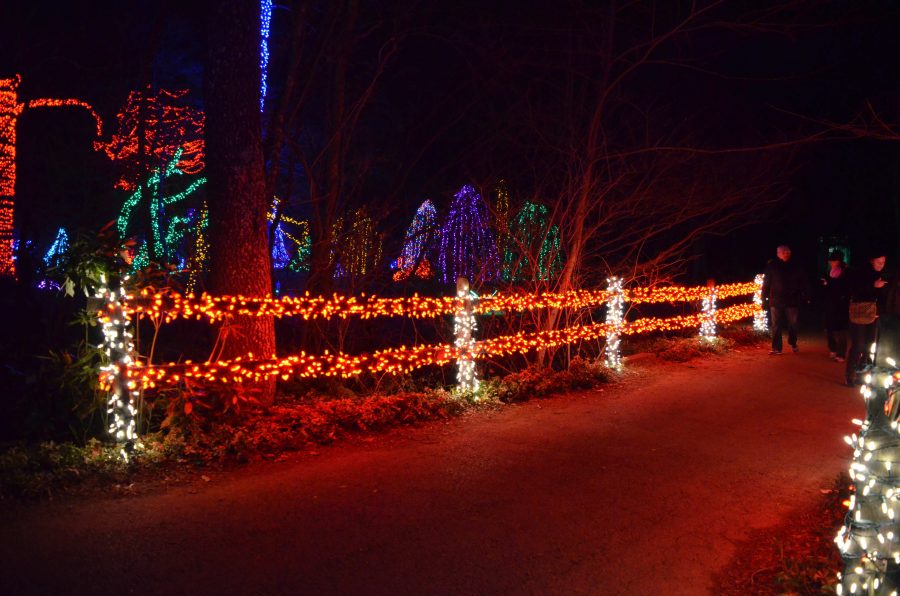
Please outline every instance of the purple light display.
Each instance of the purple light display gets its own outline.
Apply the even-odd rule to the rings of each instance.
[[[428,253],[433,250],[437,227],[437,211],[431,200],[425,200],[419,207],[406,233],[403,247],[400,255],[396,262],[396,268],[409,273],[421,263],[428,260]]]
[[[489,225],[486,207],[480,194],[470,185],[464,185],[454,197],[448,216],[441,231],[439,262],[444,283],[455,283],[458,276],[464,276],[471,281],[486,282],[497,280],[499,269],[499,258],[494,237]]]

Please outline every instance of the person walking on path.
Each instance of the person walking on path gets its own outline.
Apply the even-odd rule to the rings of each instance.
[[[848,271],[844,262],[842,252],[834,251],[828,255],[829,270],[826,277],[821,280],[824,287],[824,324],[830,358],[838,362],[844,362],[847,348],[847,332],[849,321],[849,294]]]
[[[858,270],[852,270],[849,279],[849,335],[850,345],[846,361],[845,380],[848,387],[857,384],[857,371],[865,364],[870,347],[877,340],[880,315],[886,312],[889,282],[884,271],[887,256],[882,252],[877,252],[870,257],[867,265]]]
[[[800,270],[794,263],[790,262],[791,250],[788,245],[782,245],[777,248],[776,254],[777,258],[770,260],[765,269],[762,290],[762,299],[768,304],[772,329],[772,348],[769,355],[781,355],[783,346],[783,333],[786,327],[788,334],[788,342],[794,353],[799,351],[797,343],[797,328],[800,305],[808,302],[808,290],[805,278]]]

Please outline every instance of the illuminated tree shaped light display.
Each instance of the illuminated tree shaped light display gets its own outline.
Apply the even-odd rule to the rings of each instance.
[[[304,220],[298,220],[283,213],[276,215],[279,199],[275,197],[272,208],[268,214],[268,221],[270,226],[278,218],[271,251],[273,269],[285,269],[295,273],[309,270],[312,244],[309,223]],[[290,241],[294,248],[289,248],[286,241]]]
[[[900,411],[900,373],[894,360],[888,357],[886,367],[867,366],[865,373],[865,384],[860,388],[866,404],[866,417],[865,421],[853,420],[860,426],[859,433],[844,438],[853,449],[853,458],[849,473],[853,486],[845,522],[835,540],[845,564],[844,572],[838,576],[837,594],[897,594],[897,579],[900,568],[900,476],[896,473],[900,464],[900,430],[897,425]],[[873,343],[870,355],[874,361],[875,347]]]
[[[433,250],[435,243],[437,231],[437,211],[431,200],[425,200],[418,208],[412,222],[407,230],[402,251],[396,262],[397,271],[393,277],[394,281],[402,281],[414,274],[424,279],[430,278],[433,274],[428,256]]]
[[[182,174],[197,174],[203,170],[205,163],[203,130],[205,118],[203,112],[186,104],[187,90],[171,91],[161,89],[154,93],[149,87],[144,91],[131,91],[117,118],[117,130],[108,142],[94,144],[98,149],[102,149],[108,157],[119,165],[122,173],[115,187],[125,190],[135,190],[151,171],[160,169],[172,163],[175,154],[180,153],[175,165]]]
[[[16,130],[18,119],[25,108],[58,107],[78,107],[87,110],[95,120],[97,137],[102,133],[102,121],[90,105],[82,100],[74,99],[36,99],[23,103],[19,103],[17,92],[21,77],[17,75],[12,78],[0,79],[0,277],[15,277],[15,264],[13,247],[14,235],[14,217],[16,170]]]
[[[559,227],[550,225],[548,210],[546,206],[530,202],[526,202],[515,218],[509,222],[506,249],[504,253],[502,277],[504,281],[517,282],[526,277],[535,281],[546,281],[557,275],[562,268]]]
[[[274,239],[271,253],[272,267],[277,270],[282,270],[286,268],[291,260],[285,242],[285,234],[283,230],[283,226],[280,221],[276,226],[274,235]]]
[[[200,284],[203,273],[206,271],[209,257],[209,244],[207,238],[207,231],[209,220],[208,207],[205,201],[200,209],[199,220],[199,224],[196,228],[196,233],[194,237],[194,243],[188,267],[189,275],[186,285],[186,290],[189,295],[196,292]]]
[[[359,208],[354,213],[348,225],[346,226],[343,218],[338,219],[333,228],[333,254],[337,260],[334,277],[338,278],[349,276],[359,277],[367,274],[372,271],[381,259],[382,253],[382,243],[381,238],[376,231],[373,221],[364,208]]]
[[[68,234],[64,228],[59,228],[54,241],[48,250],[43,259],[47,267],[58,267],[69,248]]]
[[[181,191],[166,195],[162,187],[164,182],[185,174],[180,168],[182,151],[177,150],[165,168],[151,172],[146,182],[137,187],[124,203],[117,221],[117,227],[120,239],[125,240],[134,230],[133,220],[138,207],[144,197],[145,189],[149,199],[151,238],[147,251],[157,260],[176,260],[175,249],[179,245],[190,226],[186,225],[191,219],[184,216],[168,216],[166,209],[189,198],[207,182],[205,177],[196,178]],[[163,227],[167,228],[164,236],[162,232]]]
[[[477,280],[482,283],[496,280],[499,272],[499,259],[495,240],[490,228],[484,203],[480,194],[470,185],[464,185],[454,197],[448,216],[441,231],[439,261],[443,283],[454,283],[459,276]]]

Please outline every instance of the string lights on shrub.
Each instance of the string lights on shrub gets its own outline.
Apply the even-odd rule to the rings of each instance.
[[[530,201],[525,203],[514,219],[508,223],[509,229],[506,236],[502,275],[503,281],[516,282],[527,276],[536,281],[546,281],[558,274],[562,267],[562,256],[560,250],[560,236],[558,226],[550,225],[548,207]]]
[[[499,258],[495,241],[489,225],[484,203],[480,194],[470,185],[465,185],[455,194],[446,220],[441,230],[439,261],[443,283],[453,283],[459,276],[482,283],[497,279],[499,271]]]
[[[764,280],[764,274],[757,274],[754,279],[754,283],[756,287],[753,296],[753,302],[758,310],[754,315],[753,326],[754,330],[758,332],[768,332],[768,325],[766,313],[763,307],[762,287]]]
[[[396,263],[397,272],[393,276],[394,281],[402,281],[414,275],[427,279],[433,274],[429,259],[435,243],[437,230],[437,211],[431,200],[425,200],[418,208],[405,236],[403,247]]]
[[[18,119],[25,108],[64,107],[79,107],[87,110],[95,120],[97,137],[102,133],[102,121],[89,103],[78,99],[33,99],[26,103],[19,103],[17,88],[21,81],[21,76],[17,75],[11,78],[0,79],[0,277],[15,277],[15,263],[13,246],[16,173],[16,130]]]
[[[620,346],[620,336],[623,329],[624,313],[624,296],[622,279],[617,277],[607,278],[606,338],[605,353],[607,367],[620,371],[622,365]]]
[[[853,450],[853,457],[849,472],[853,484],[845,522],[835,539],[845,565],[843,573],[838,574],[837,594],[897,594],[896,573],[900,566],[900,477],[896,473],[900,458],[900,430],[897,425],[900,411],[900,393],[898,389],[900,370],[893,359],[887,358],[885,367],[874,367],[876,347],[873,343],[870,353],[870,362],[864,369],[865,383],[860,389],[866,405],[865,421],[853,420],[860,427],[858,434],[854,433],[844,439]]]

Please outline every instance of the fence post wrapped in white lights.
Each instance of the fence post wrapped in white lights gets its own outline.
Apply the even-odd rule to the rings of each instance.
[[[457,294],[458,306],[454,321],[455,347],[459,350],[457,379],[458,383],[458,389],[462,391],[476,391],[479,386],[474,360],[476,344],[474,333],[476,329],[476,320],[474,314],[474,307],[468,280],[463,277],[457,277]]]
[[[107,287],[105,277],[100,277],[103,284],[94,297],[100,301],[105,312],[102,321],[102,330],[104,339],[102,347],[108,359],[108,364],[101,367],[101,371],[106,373],[109,386],[109,393],[107,401],[108,432],[120,447],[120,454],[126,462],[137,443],[136,426],[137,412],[135,406],[139,392],[136,388],[130,389],[124,375],[125,370],[132,364],[134,351],[133,338],[130,328],[131,319],[123,308],[122,301],[127,296],[123,286],[117,290]]]
[[[865,421],[853,420],[860,428],[859,433],[844,438],[854,451],[849,473],[854,485],[845,522],[835,539],[845,564],[844,572],[838,576],[837,594],[897,594],[896,578],[900,565],[900,475],[895,475],[895,470],[900,469],[900,431],[897,418],[900,396],[898,381],[900,373],[893,359],[887,358],[887,369],[868,365],[865,370],[865,384],[860,389],[865,400],[867,413]],[[875,344],[870,352],[874,362]]]
[[[717,335],[716,325],[717,291],[714,283],[710,282],[708,286],[708,294],[702,299],[702,320],[699,333],[702,340],[711,341],[715,340]]]
[[[764,274],[757,274],[754,279],[757,288],[753,296],[753,303],[758,309],[754,314],[753,329],[758,332],[767,332],[768,330],[767,314],[764,309],[762,293],[762,288],[764,280]]]
[[[620,370],[622,366],[620,347],[620,338],[624,323],[624,295],[622,278],[612,277],[607,279],[607,288],[608,296],[605,322],[609,327],[606,337],[605,353],[607,366],[615,370]]]

